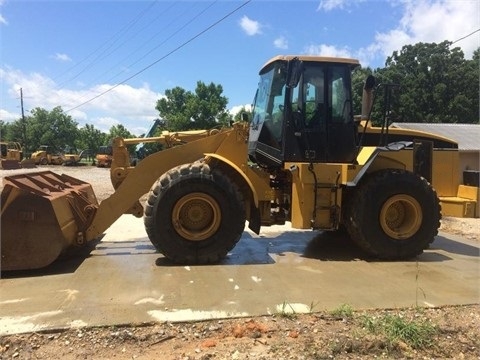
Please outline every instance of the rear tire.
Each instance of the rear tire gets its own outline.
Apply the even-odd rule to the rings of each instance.
[[[422,253],[433,241],[438,232],[441,216],[441,209],[436,192],[425,179],[407,171],[392,169],[376,172],[366,178],[353,195],[347,210],[347,217],[346,226],[353,241],[369,254],[382,259],[398,260],[412,258]]]
[[[160,177],[150,191],[146,206],[144,220],[146,231],[152,243],[158,251],[174,262],[178,263],[199,264],[214,263],[225,257],[239,240],[244,230],[246,217],[243,198],[237,186],[219,171],[212,171],[208,165],[203,162],[196,162],[192,164],[182,165],[172,169]]]

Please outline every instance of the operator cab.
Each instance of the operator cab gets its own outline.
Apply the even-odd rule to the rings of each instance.
[[[260,79],[254,102],[250,128],[248,149],[250,159],[260,165],[270,167],[282,167],[284,162],[298,161],[303,162],[327,162],[340,163],[353,162],[356,156],[357,144],[357,129],[352,112],[351,71],[359,65],[358,60],[307,56],[279,56],[270,60],[260,71]]]

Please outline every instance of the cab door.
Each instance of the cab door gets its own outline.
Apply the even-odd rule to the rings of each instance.
[[[326,162],[350,162],[354,160],[356,155],[356,138],[357,130],[353,118],[351,97],[350,68],[347,64],[304,63],[304,72],[298,86],[292,90],[286,106],[289,110],[286,115],[290,120],[286,122],[286,127],[283,152],[285,161]]]

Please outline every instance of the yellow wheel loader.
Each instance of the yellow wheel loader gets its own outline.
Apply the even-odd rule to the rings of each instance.
[[[146,233],[157,250],[174,263],[191,264],[214,263],[224,258],[240,239],[247,221],[250,229],[259,234],[261,227],[290,222],[293,228],[332,231],[345,230],[360,247],[376,258],[393,260],[411,258],[421,253],[434,240],[440,225],[442,200],[456,197],[459,186],[459,161],[458,146],[454,141],[427,133],[390,129],[388,135],[392,142],[385,141],[386,129],[369,125],[368,116],[375,84],[370,77],[365,84],[362,118],[355,118],[352,112],[351,72],[360,63],[352,59],[300,56],[277,56],[262,66],[251,122],[243,121],[215,134],[152,154],[131,168],[127,147],[129,140],[118,138],[114,140],[111,179],[115,192],[99,204],[89,184],[77,179],[49,172],[5,177],[1,202],[2,270],[29,269],[47,266],[69,248],[79,247],[97,238],[123,214],[129,213],[144,218]],[[148,192],[148,199],[144,208],[138,200]]]

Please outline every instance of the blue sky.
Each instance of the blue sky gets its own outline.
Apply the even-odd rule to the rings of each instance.
[[[194,92],[197,81],[221,83],[231,111],[251,103],[257,85],[259,68],[270,58],[279,54],[309,54],[358,58],[363,66],[382,67],[387,56],[404,45],[425,42],[455,41],[472,34],[454,45],[461,47],[468,59],[480,43],[480,2],[476,0],[328,0],[306,1],[170,1],[60,0],[52,1],[0,0],[0,119],[7,122],[21,118],[20,87],[23,92],[25,112],[38,106],[49,110],[58,105],[82,126],[90,124],[105,132],[113,125],[122,124],[134,134],[141,135],[159,115],[154,106],[166,90],[178,86]]]

